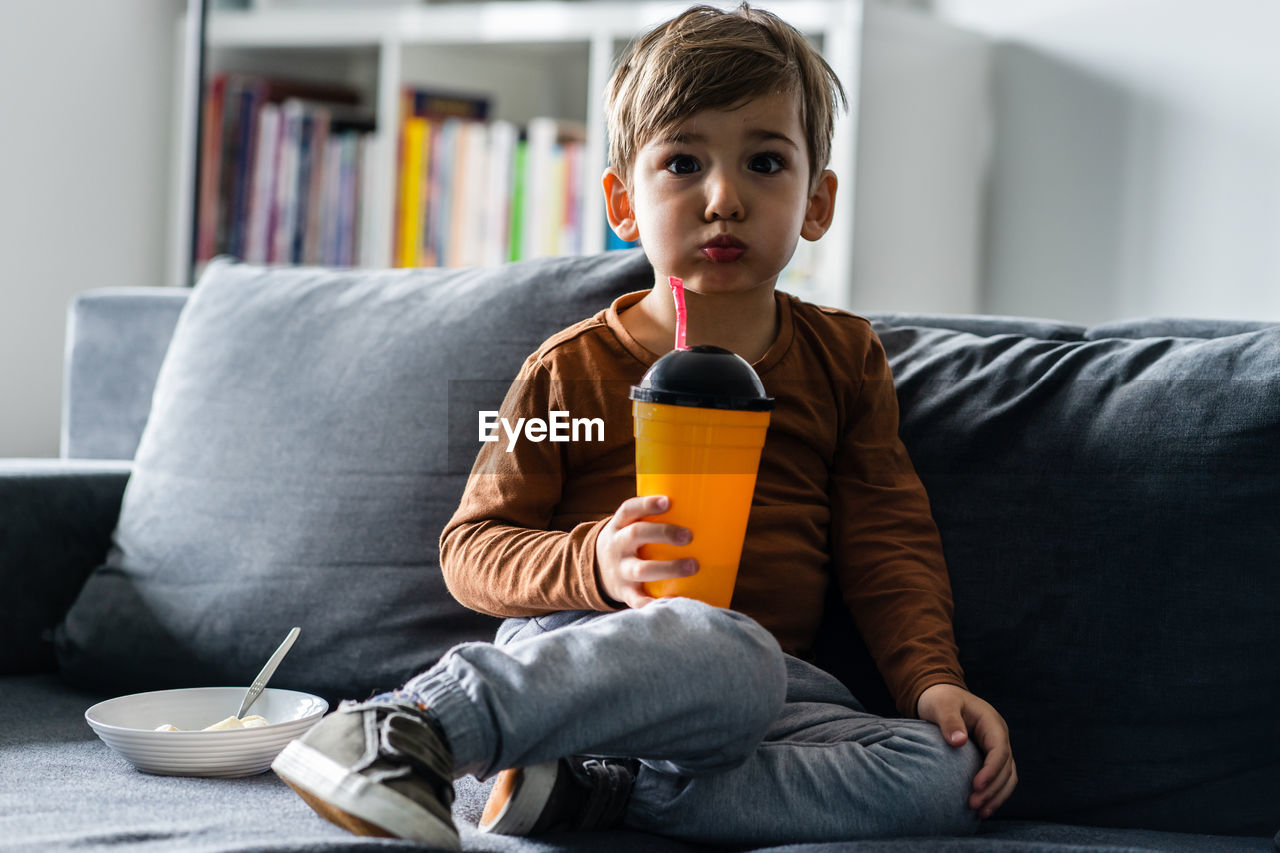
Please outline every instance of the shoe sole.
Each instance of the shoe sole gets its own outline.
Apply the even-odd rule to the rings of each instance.
[[[492,821],[481,821],[478,827],[482,832],[514,836],[527,836],[541,815],[549,799],[558,774],[559,762],[554,761],[522,768],[514,791]]]
[[[318,815],[354,834],[364,836],[402,838],[443,849],[456,851],[461,849],[458,833],[453,825],[443,821],[403,794],[351,771],[326,755],[298,741],[292,741],[274,760],[271,767]]]

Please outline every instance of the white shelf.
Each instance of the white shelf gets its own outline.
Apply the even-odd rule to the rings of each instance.
[[[207,34],[211,73],[232,65],[265,72],[341,79],[364,90],[377,116],[363,203],[365,215],[361,264],[372,267],[389,266],[391,257],[400,86],[409,83],[445,90],[482,92],[493,98],[495,117],[525,123],[532,115],[551,114],[587,122],[588,136],[581,180],[595,188],[606,163],[603,93],[618,51],[629,39],[688,8],[687,2],[616,2],[612,0],[545,0],[406,5],[375,8],[320,5],[277,6],[260,0],[248,11],[211,11]],[[768,7],[814,40],[847,89],[850,111],[837,118],[831,165],[840,180],[834,229],[816,245],[803,244],[792,267],[809,273],[802,280],[791,276],[779,285],[815,302],[849,308],[856,306],[854,216],[876,208],[873,200],[858,197],[859,172],[879,166],[859,161],[859,125],[863,88],[879,85],[877,70],[864,67],[864,40],[874,38],[884,9],[872,0],[775,0]],[[600,192],[587,192],[583,203],[582,222],[601,224],[584,235],[584,252],[596,252],[604,248],[604,211]],[[175,248],[175,270],[184,269],[182,246]],[[875,253],[876,247],[857,244],[858,254]],[[957,214],[978,217],[977,209]]]
[[[601,35],[625,40],[687,9],[688,3],[651,2],[633,3],[578,0],[574,2],[495,0],[491,2],[431,4],[378,9],[289,7],[239,11],[216,11],[209,16],[208,44],[215,47],[300,47],[373,45],[394,42],[402,45],[555,43],[569,41],[589,42]],[[822,34],[831,26],[833,8],[848,4],[841,0],[779,0],[768,7],[805,33]]]

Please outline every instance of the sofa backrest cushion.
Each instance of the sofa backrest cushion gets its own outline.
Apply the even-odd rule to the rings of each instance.
[[[492,392],[494,409],[526,355],[556,331],[599,310],[620,293],[649,287],[653,274],[641,252],[631,250],[588,258],[543,260],[487,270],[402,270],[371,272],[262,268],[219,261],[208,267],[182,313],[160,373],[109,555],[87,582],[56,633],[62,672],[77,685],[120,693],[180,686],[247,684],[292,625],[303,631],[272,683],[343,699],[397,686],[460,641],[491,638],[497,622],[462,608],[446,591],[437,563],[437,538],[459,499],[478,445],[475,406],[470,406],[470,444],[460,453],[457,438],[468,398]]]
[[[178,318],[190,292],[188,288],[135,287],[131,288],[99,288],[77,295],[68,312],[67,343],[62,406],[61,456],[66,458],[132,460],[150,409],[155,382]]]
[[[1001,816],[1160,829],[1272,835],[1280,824],[1280,411],[1280,328],[1194,323],[1202,337],[1170,337],[1164,320],[1147,337],[1140,322],[1115,328],[1127,337],[1098,337],[1084,330],[1078,339],[1045,340],[1037,329],[981,334],[933,326],[876,324],[894,369],[902,416],[901,434],[929,494],[951,572],[958,644],[970,689],[993,704],[1009,722],[1021,784]]]

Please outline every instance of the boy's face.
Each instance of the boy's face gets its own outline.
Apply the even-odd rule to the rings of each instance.
[[[668,275],[683,278],[686,288],[703,293],[736,292],[772,286],[793,253],[799,237],[816,240],[829,228],[836,185],[835,174],[825,170],[812,184],[805,136],[796,100],[786,94],[758,97],[733,110],[703,110],[638,149],[628,187],[611,168],[603,180],[611,226],[623,239],[639,239],[655,269],[656,281],[664,283]]]

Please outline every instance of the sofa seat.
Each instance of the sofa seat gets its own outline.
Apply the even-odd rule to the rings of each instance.
[[[350,851],[374,849],[422,850],[410,842],[355,837],[320,819],[272,772],[232,780],[157,776],[140,772],[100,741],[84,720],[83,711],[106,696],[71,688],[56,674],[5,677],[0,705],[0,778],[6,780],[0,802],[0,848],[7,850],[173,850]],[[1275,853],[1270,839],[1080,827],[1024,821],[994,820],[975,838],[917,838],[772,847],[769,853],[933,853],[937,851],[1029,851],[1033,853],[1160,851],[1172,850],[1196,853]],[[573,835],[561,834],[534,841],[481,834],[474,827],[489,788],[468,776],[455,784],[458,795],[454,808],[465,850],[504,853],[544,851],[609,851],[613,853],[678,853],[706,849],[647,834],[625,831]]]

